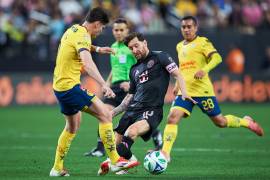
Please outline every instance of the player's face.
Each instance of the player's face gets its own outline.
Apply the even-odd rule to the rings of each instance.
[[[112,33],[113,31],[113,35],[116,40],[116,41],[121,42],[123,41],[126,36],[127,36],[129,31],[127,25],[124,23],[114,23]]]
[[[183,20],[181,26],[181,31],[183,36],[185,40],[190,41],[191,41],[196,37],[197,29],[197,25],[195,25],[194,21],[190,19],[186,20]]]
[[[131,40],[128,44],[129,49],[130,49],[136,58],[137,59],[141,59],[145,57],[147,52],[147,43],[144,39],[144,41],[139,41],[137,37],[135,37],[135,38]]]
[[[101,33],[105,27],[106,26],[101,23],[102,22],[97,21],[95,22],[94,23],[94,28],[92,34],[92,35],[97,36],[100,34],[101,34]]]

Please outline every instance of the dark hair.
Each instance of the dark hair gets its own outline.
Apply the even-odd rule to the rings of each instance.
[[[94,8],[88,12],[88,13],[85,20],[90,23],[97,21],[99,21],[104,25],[108,23],[109,22],[109,18],[107,14],[102,8],[98,7],[97,7],[95,8]]]
[[[124,40],[124,43],[127,47],[128,45],[128,43],[135,38],[138,38],[139,41],[144,41],[145,39],[142,33],[134,32],[130,33]]]
[[[185,16],[181,19],[181,23],[183,20],[192,20],[196,26],[198,25],[198,21],[196,17],[192,16]]]
[[[128,25],[128,23],[126,19],[122,18],[118,18],[113,22],[118,24],[123,23],[127,25]]]

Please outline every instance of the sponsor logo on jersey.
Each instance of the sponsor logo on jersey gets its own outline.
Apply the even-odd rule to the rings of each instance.
[[[144,83],[144,82],[148,81],[149,77],[148,76],[148,72],[146,69],[146,71],[139,75],[139,81],[140,83]]]

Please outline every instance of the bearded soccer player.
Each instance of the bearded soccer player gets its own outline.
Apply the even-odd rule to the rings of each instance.
[[[125,43],[129,48],[137,59],[137,63],[132,66],[129,74],[130,78],[130,86],[129,91],[121,104],[112,110],[112,115],[115,116],[121,112],[126,111],[120,120],[118,125],[115,129],[116,134],[117,150],[119,154],[127,159],[131,159],[132,155],[131,148],[135,140],[140,137],[145,141],[149,140],[154,130],[156,130],[163,117],[163,107],[165,95],[169,84],[170,76],[171,74],[180,85],[180,88],[183,94],[183,100],[188,100],[196,103],[193,99],[186,95],[186,91],[185,84],[176,64],[170,56],[166,52],[158,51],[150,51],[146,40],[142,34],[134,32],[128,35],[125,39]],[[102,166],[109,166],[110,161],[104,161]]]
[[[259,136],[263,136],[263,130],[258,123],[253,120],[250,116],[239,117],[232,115],[222,115],[214,92],[213,86],[209,78],[208,73],[222,62],[222,58],[209,40],[205,37],[201,37],[197,35],[198,25],[197,19],[192,16],[186,16],[181,21],[181,30],[184,40],[178,43],[176,48],[178,53],[180,69],[183,75],[187,88],[187,94],[194,99],[199,107],[212,121],[217,127],[223,128],[227,127],[234,128],[244,127],[255,133]],[[167,124],[164,130],[164,134],[163,138],[164,144],[162,150],[170,161],[170,153],[174,142],[175,142],[178,131],[178,124],[182,119],[183,117],[190,116],[195,103],[188,101],[182,99],[182,94],[177,83],[174,89],[175,96],[177,95],[169,114]]]
[[[111,110],[116,107],[120,104],[127,94],[129,90],[129,74],[131,66],[135,64],[137,60],[129,49],[124,43],[124,38],[128,35],[129,31],[128,22],[122,18],[114,20],[112,32],[116,42],[113,43],[111,47],[115,52],[115,54],[111,54],[110,59],[111,65],[111,69],[112,69],[107,81],[116,96],[115,98],[105,98],[103,102],[105,103],[109,110]],[[98,138],[97,147],[83,155],[87,156],[91,156],[100,157],[105,155],[103,144],[98,133]],[[156,151],[162,148],[162,136],[160,130],[154,130],[152,136]]]
[[[75,136],[80,125],[81,117],[81,111],[94,115],[99,120],[99,132],[107,154],[112,162],[110,167],[100,167],[104,172],[108,173],[110,170],[114,172],[133,167],[139,164],[137,161],[128,161],[118,155],[117,151],[116,151],[115,138],[112,127],[112,116],[103,103],[95,95],[80,87],[80,82],[81,70],[82,68],[101,85],[104,95],[108,97],[114,97],[115,95],[111,89],[106,84],[93,61],[90,51],[94,46],[91,46],[91,37],[99,35],[109,20],[107,15],[102,8],[94,8],[87,14],[85,21],[82,25],[77,24],[70,27],[63,35],[59,46],[53,80],[53,89],[66,121],[64,129],[59,137],[55,157],[54,165],[50,172],[49,176],[69,176],[69,174],[64,167],[64,159]],[[101,48],[96,47],[95,47],[97,52]]]

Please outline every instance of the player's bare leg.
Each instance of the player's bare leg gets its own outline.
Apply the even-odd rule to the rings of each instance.
[[[130,164],[128,165],[127,163],[127,168],[123,167],[117,167],[117,163],[115,167],[115,165],[111,164],[109,160],[104,161],[101,165],[101,167],[99,171],[98,170],[98,175],[103,175],[105,171],[105,175],[109,170],[109,169],[114,172],[131,168],[136,166],[140,164],[139,163],[137,160],[138,159],[132,160],[131,161],[132,153],[130,149],[135,139],[139,136],[145,134],[148,130],[149,132],[150,127],[146,120],[141,120],[131,125],[126,131],[123,137],[122,136],[122,140],[117,146],[117,152],[118,152],[120,156],[124,157],[125,159],[129,159]],[[116,140],[119,142],[120,140],[121,139]],[[117,137],[120,138],[120,136]]]
[[[236,128],[243,127],[247,128],[258,135],[259,136],[263,136],[264,133],[263,130],[260,125],[249,116],[245,116],[242,118],[240,118],[236,116],[232,115],[228,115],[224,116],[220,114],[221,115],[214,116],[216,117],[211,117],[211,118],[215,125],[222,128],[227,127]]]
[[[117,145],[117,150],[120,156],[121,156],[127,159],[130,159],[132,155],[132,153],[130,149],[132,145],[137,137],[142,135],[146,133],[150,130],[150,127],[147,121],[145,120],[141,120],[136,122],[130,126],[129,126],[124,135],[122,138],[122,142]]]

